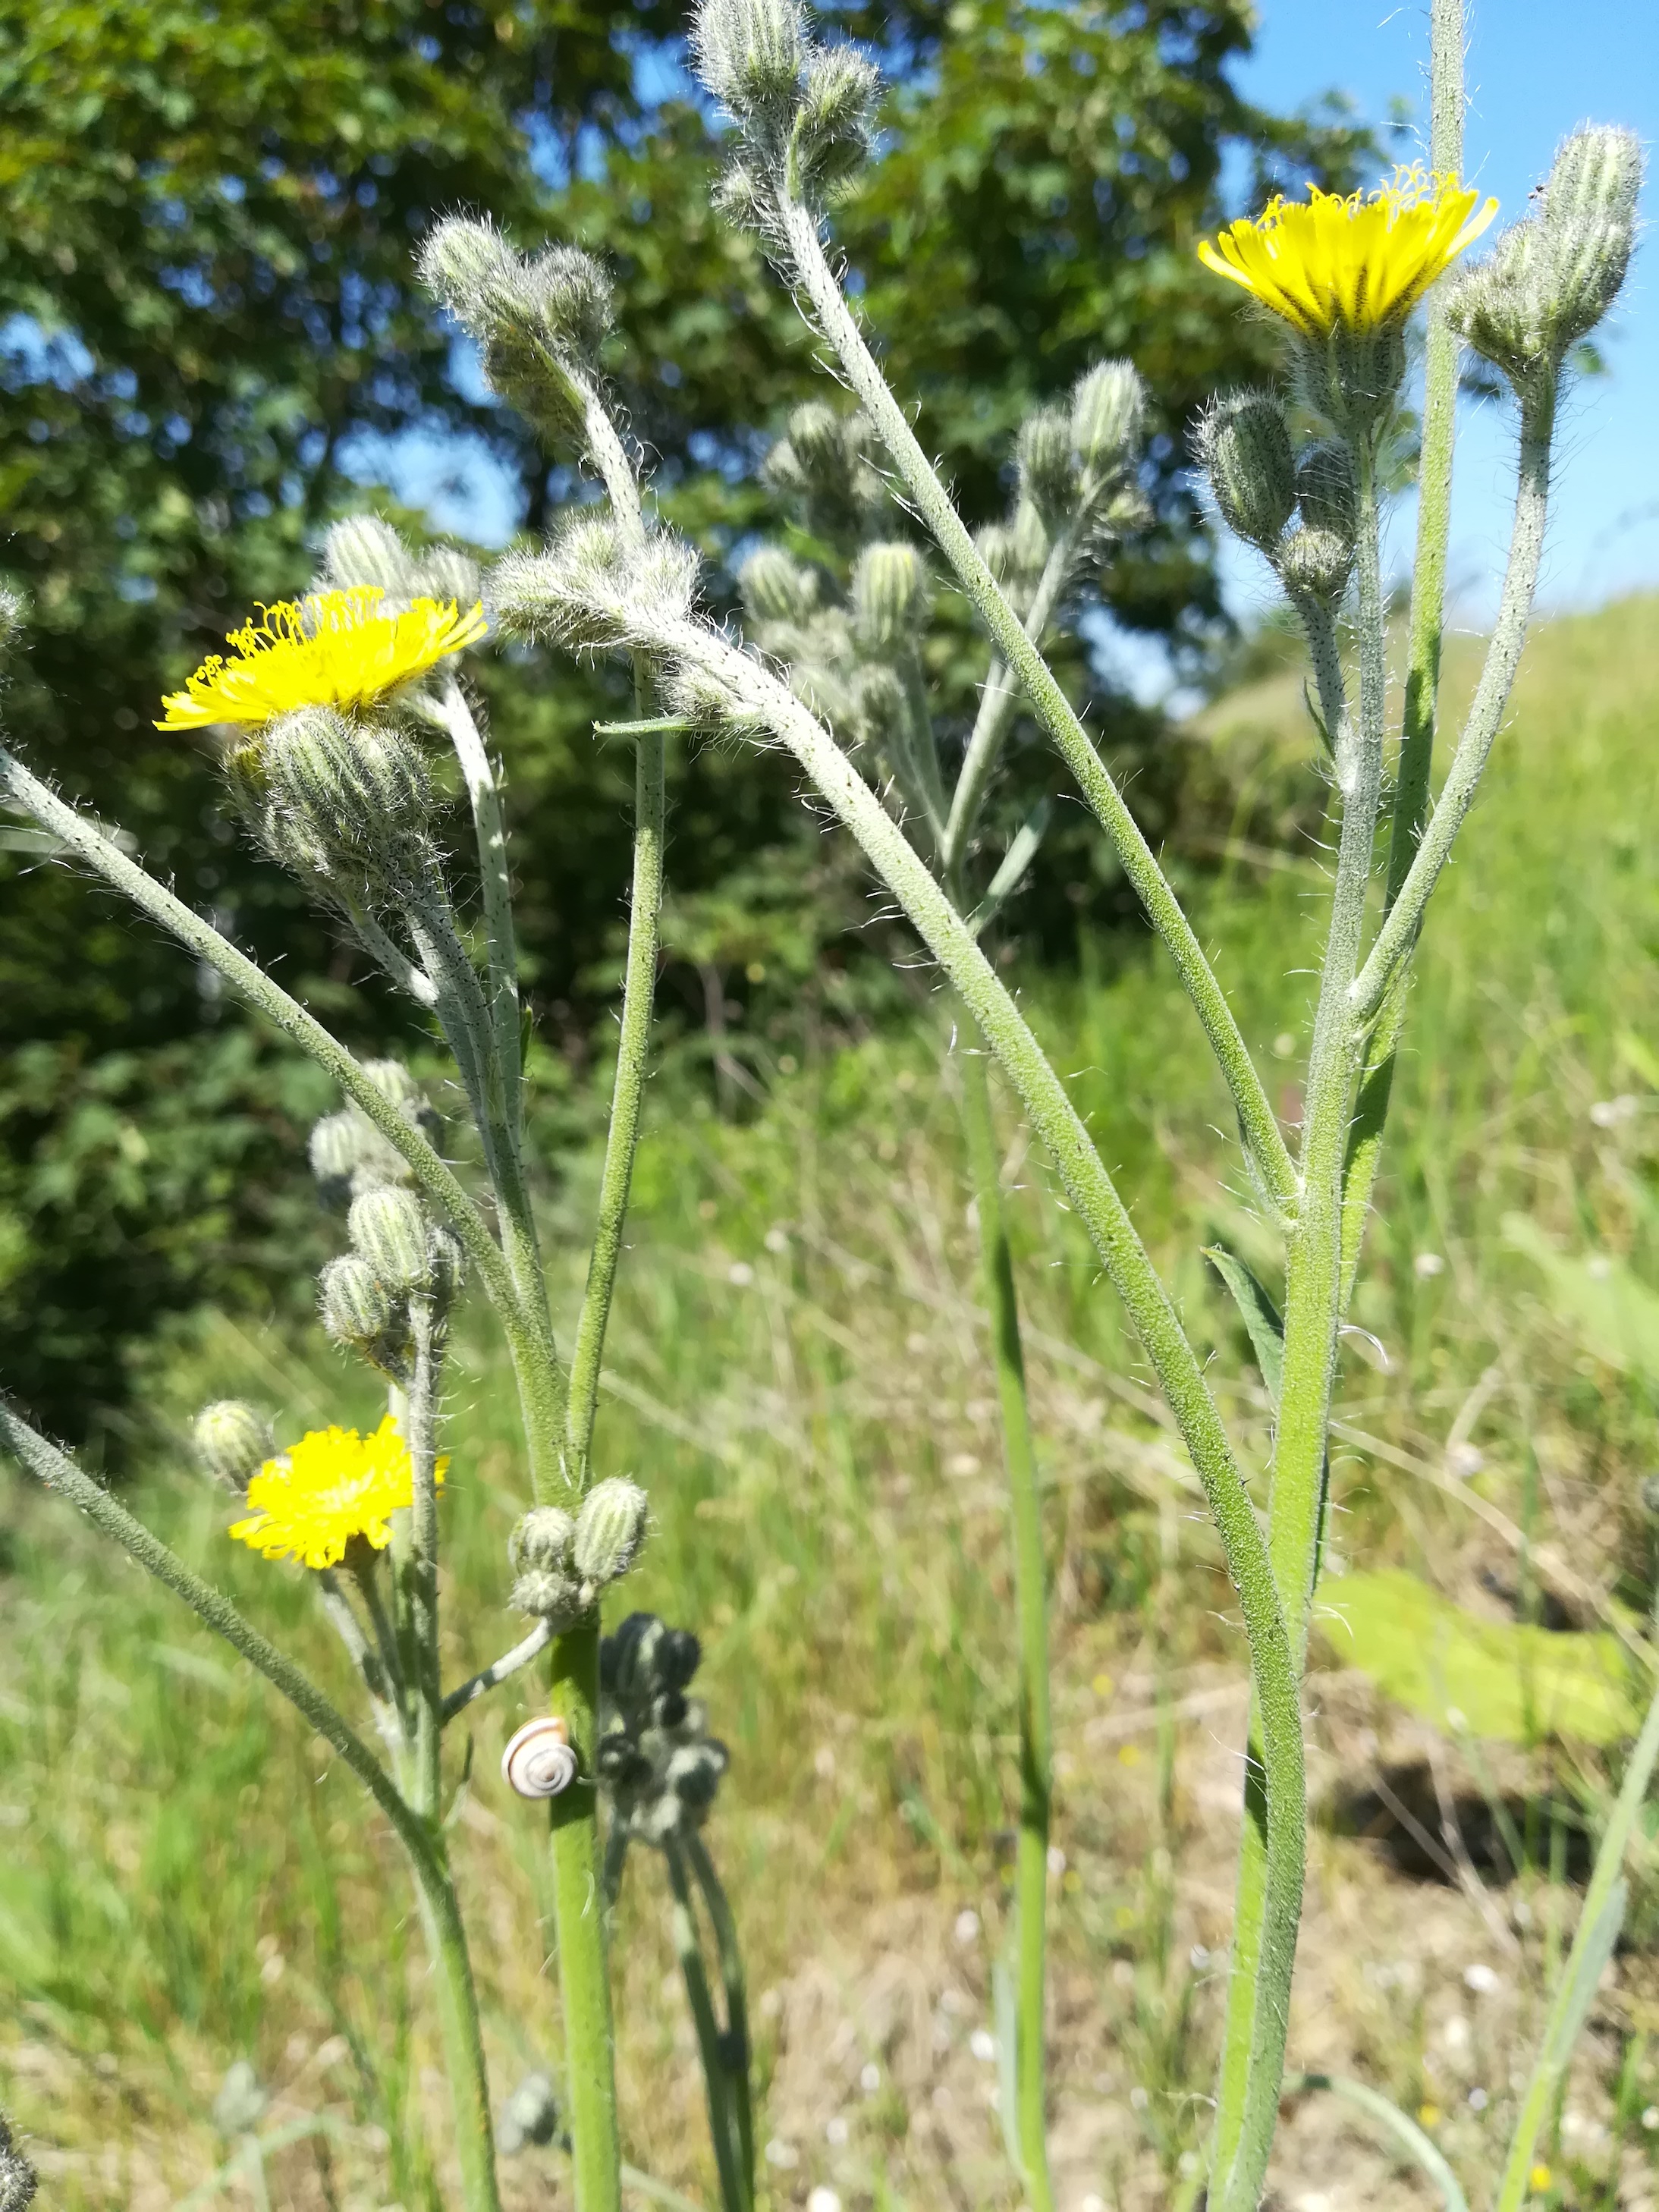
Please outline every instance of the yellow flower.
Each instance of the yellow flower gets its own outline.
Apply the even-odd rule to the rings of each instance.
[[[164,697],[165,717],[155,726],[167,731],[225,723],[261,726],[299,707],[329,706],[348,711],[366,707],[483,636],[487,626],[481,602],[463,613],[457,602],[418,598],[396,616],[380,612],[382,590],[370,586],[323,592],[261,609],[263,618],[229,635],[236,657],[210,656],[188,681],[185,690]]]
[[[1534,2191],[1541,2192],[1549,2189],[1553,2179],[1552,2171],[1548,2166],[1540,2162],[1532,2167],[1528,2175],[1529,2186]]]
[[[249,1484],[246,1502],[257,1510],[229,1528],[228,1534],[273,1560],[290,1556],[319,1571],[339,1563],[351,1538],[361,1535],[375,1549],[384,1549],[390,1539],[389,1515],[412,1503],[412,1459],[394,1419],[390,1413],[369,1437],[337,1427],[309,1433],[280,1457],[266,1462]],[[437,1462],[437,1481],[441,1486],[448,1462],[446,1457]]]
[[[1308,339],[1328,338],[1337,328],[1360,333],[1400,325],[1451,261],[1487,228],[1498,211],[1497,199],[1489,198],[1476,210],[1479,191],[1413,164],[1367,195],[1358,192],[1346,198],[1310,188],[1308,204],[1291,204],[1277,195],[1258,217],[1234,222],[1215,240],[1200,243],[1198,256],[1206,267],[1242,286]]]

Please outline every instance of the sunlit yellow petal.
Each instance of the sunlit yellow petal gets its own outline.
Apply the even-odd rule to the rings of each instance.
[[[391,1537],[390,1515],[412,1503],[413,1462],[394,1417],[389,1414],[369,1437],[336,1426],[309,1433],[283,1455],[265,1463],[250,1481],[246,1499],[255,1510],[229,1528],[228,1534],[270,1559],[293,1558],[317,1571],[339,1564],[351,1539],[361,1537],[374,1549],[385,1549]],[[448,1461],[437,1462],[436,1481],[441,1486]]]
[[[327,705],[348,713],[367,708],[483,636],[487,626],[481,602],[463,611],[457,602],[420,598],[394,616],[380,611],[384,593],[377,587],[360,586],[320,592],[261,609],[261,618],[228,637],[235,656],[210,655],[180,692],[165,697],[160,729],[176,730],[222,724],[260,726],[297,708]]]
[[[1494,198],[1476,208],[1479,194],[1452,178],[1431,173],[1419,166],[1401,169],[1371,193],[1340,197],[1310,187],[1307,203],[1289,203],[1276,196],[1255,218],[1237,220],[1197,249],[1202,264],[1250,291],[1260,302],[1310,338],[1327,337],[1338,329],[1366,333],[1401,323],[1451,261],[1486,229],[1498,212]]]

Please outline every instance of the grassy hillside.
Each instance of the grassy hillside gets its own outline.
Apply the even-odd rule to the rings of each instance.
[[[663,1116],[642,1152],[599,1455],[650,1486],[657,1525],[627,1597],[703,1635],[703,1688],[733,1763],[709,1832],[742,1919],[757,2005],[768,2187],[780,2206],[823,2184],[852,2203],[1012,2206],[987,2051],[1014,1791],[1012,1620],[992,1385],[985,1370],[947,1027],[924,1012],[911,1028],[794,1072],[750,1127]],[[1638,1486],[1654,1467],[1659,1342],[1609,1319],[1608,1291],[1659,1282],[1658,603],[1640,599],[1540,631],[1422,957],[1385,1176],[1340,1386],[1331,1606],[1345,1565],[1407,1567],[1477,1611],[1583,1627],[1649,1607],[1656,1560]],[[273,2206],[427,2207],[447,2150],[417,1939],[396,1919],[402,1868],[353,1784],[286,1711],[92,1532],[0,1471],[0,2087],[64,2212],[172,2206],[231,2154],[211,2116],[226,2068],[246,2057],[270,2094],[266,2130],[323,2113],[337,2128],[275,2154],[263,2184]],[[1161,2203],[1202,2134],[1236,1829],[1244,1656],[1194,1482],[1082,1240],[1012,1113],[1006,1119],[1054,1562],[1058,1777],[1054,2014],[1056,2180],[1063,2206]],[[1314,1682],[1320,1806],[1291,2063],[1353,2072],[1421,2108],[1472,2186],[1503,2142],[1516,2054],[1531,2038],[1603,1777],[1595,1753],[1447,1741],[1382,1699],[1331,1645]],[[1267,1444],[1261,1394],[1199,1253],[1217,1231],[1260,1243],[1196,1024],[1152,950],[1027,1000],[1201,1335],[1256,1468]],[[530,1708],[523,1676],[483,1708],[456,1819],[498,2092],[559,2056],[540,1825],[498,1782],[501,1742]],[[1644,1902],[1563,2113],[1549,2188],[1562,2203],[1651,2205],[1659,2116],[1657,1913]],[[1202,931],[1292,1120],[1325,881],[1321,852],[1238,844],[1204,894]],[[503,1542],[525,1496],[504,1378],[477,1316],[459,1346],[450,1409],[447,1608],[455,1674],[510,1641]],[[629,2156],[707,2201],[698,2083],[657,1868],[630,1867],[617,1946]],[[244,1391],[276,1411],[280,1432],[372,1413],[366,1386],[325,1353],[217,1326],[173,1378],[178,1422],[205,1395]],[[182,1454],[139,1485],[139,1510],[347,1692],[299,1577],[233,1548]],[[1287,2110],[1279,2187],[1307,2212],[1425,2200],[1343,2108],[1311,2098]],[[1193,740],[1259,764],[1260,790],[1312,773],[1293,670],[1214,708]],[[563,2201],[553,2150],[508,2164],[511,2205]],[[584,1216],[580,1168],[551,1222],[556,1232]],[[1468,692],[1476,653],[1456,647],[1448,690]]]

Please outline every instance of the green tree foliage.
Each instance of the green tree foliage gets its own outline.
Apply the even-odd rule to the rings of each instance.
[[[674,507],[716,562],[772,519],[753,466],[789,406],[817,385],[804,329],[747,240],[709,213],[720,127],[690,96],[675,57],[682,11],[664,0],[572,9],[552,0],[368,0],[320,16],[290,0],[0,0],[0,566],[25,588],[33,619],[4,705],[9,729],[67,788],[130,825],[147,853],[349,1034],[381,1042],[402,1016],[349,994],[350,968],[289,888],[225,831],[204,753],[150,728],[156,703],[253,604],[303,587],[319,526],[398,472],[410,438],[492,475],[533,527],[566,493],[414,288],[410,248],[435,212],[487,207],[522,240],[568,236],[609,257],[622,284],[617,358],[635,431],[659,457]],[[1205,539],[1182,476],[1184,424],[1207,391],[1251,374],[1267,342],[1193,261],[1230,147],[1255,175],[1344,177],[1366,148],[1353,131],[1276,121],[1242,102],[1228,74],[1249,39],[1243,0],[1103,0],[1077,8],[915,0],[896,8],[830,11],[840,28],[878,47],[893,82],[884,151],[841,228],[872,321],[975,520],[1001,507],[1013,427],[1101,352],[1133,352],[1156,396],[1155,529],[1113,585],[1121,617],[1178,636],[1199,636],[1215,613]],[[130,1347],[169,1311],[276,1284],[307,1231],[294,1163],[312,1099],[280,1054],[101,895],[0,830],[0,1363],[45,1418],[82,1437],[122,1405]],[[732,987],[780,1006],[837,971],[836,943],[865,916],[855,879],[827,856],[779,768],[713,751],[678,763],[673,869],[684,957],[665,987],[701,1036]],[[626,776],[587,732],[606,678],[520,661],[490,674],[489,702],[537,881],[525,887],[526,981],[577,1059],[611,983],[626,850]],[[956,620],[965,690],[975,663],[965,623]]]

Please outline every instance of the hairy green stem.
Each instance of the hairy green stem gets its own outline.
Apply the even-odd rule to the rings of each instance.
[[[684,1861],[677,1844],[671,1839],[662,1850],[672,1894],[671,1933],[681,1968],[697,2039],[704,2077],[709,2128],[724,2212],[749,2212],[750,2198],[740,2167],[731,2087],[723,2057],[720,2031],[712,2001]]]
[[[439,691],[435,711],[448,732],[466,786],[474,823],[489,967],[489,1005],[495,1065],[501,1087],[501,1117],[510,1140],[518,1141],[522,1126],[522,1054],[516,945],[507,846],[497,775],[478,724],[458,680],[451,677]]]
[[[586,1620],[554,1640],[550,1702],[551,1712],[563,1719],[580,1766],[573,1785],[550,1801],[550,1821],[576,2212],[618,2212],[620,2150],[614,2071],[614,2039],[605,1936],[605,1904],[599,1860],[594,1761],[598,1731],[599,1626],[597,1609]]]
[[[1048,2161],[1045,2063],[1046,2021],[1046,1911],[1052,1788],[1052,1740],[1047,1620],[1047,1583],[1040,1486],[1031,1433],[1018,1301],[1003,1201],[983,1040],[965,1007],[959,1023],[959,1062],[963,1120],[973,1180],[981,1268],[992,1333],[1012,1516],[1018,1640],[1020,1793],[1016,1869],[1018,2137],[1027,2199],[1034,2212],[1051,2212],[1053,2195]]]
[[[661,623],[647,624],[659,648],[675,654],[723,689],[739,723],[773,729],[863,848],[953,984],[1012,1083],[1142,1340],[1205,1490],[1239,1595],[1261,1709],[1267,1771],[1267,1875],[1257,2045],[1253,2057],[1243,2173],[1264,2172],[1276,2111],[1304,1874],[1305,1784],[1297,1680],[1265,1541],[1200,1364],[1115,1188],[1056,1073],[955,907],[828,732],[775,676],[715,633],[690,621]]]
[[[1547,519],[1555,389],[1550,383],[1522,397],[1519,477],[1509,555],[1499,608],[1480,679],[1451,764],[1417,852],[1349,997],[1355,1024],[1367,1025],[1381,1009],[1397,970],[1409,954],[1433,890],[1474,798],[1503,716],[1522,651],[1535,591]]]
[[[630,915],[617,1063],[593,1241],[571,1359],[567,1442],[572,1479],[580,1489],[586,1485],[605,1334],[614,1292],[643,1103],[659,952],[665,821],[665,739],[659,732],[636,738],[635,834]]]
[[[412,1469],[410,1547],[407,1569],[415,1663],[414,1802],[428,1822],[439,1821],[441,1808],[441,1741],[443,1721],[438,1589],[437,1417],[441,1352],[433,1300],[417,1296],[410,1301],[413,1358],[408,1393],[408,1442]]]
[[[779,210],[793,266],[826,338],[905,480],[918,508],[988,627],[998,651],[1018,677],[1115,848],[1154,927],[1173,957],[1233,1097],[1246,1144],[1270,1198],[1282,1208],[1293,1200],[1295,1178],[1287,1148],[1232,1012],[1173,890],[1097,750],[1048,665],[987,567],[874,360],[828,264],[814,213],[786,197]]]
[[[512,1357],[531,1448],[532,1480],[550,1486],[556,1480],[563,1393],[549,1337],[521,1304],[513,1274],[483,1218],[459,1180],[422,1135],[369,1080],[350,1054],[310,1013],[217,932],[58,797],[9,751],[0,747],[0,798],[29,815],[147,915],[218,972],[237,995],[267,1018],[325,1071],[407,1162],[416,1182],[454,1230],[497,1310]]]
[[[382,1811],[409,1857],[431,1935],[450,2076],[457,2144],[468,2212],[500,2212],[484,2062],[465,1935],[448,1869],[435,1832],[404,1799],[388,1774],[325,1694],[283,1653],[248,1623],[229,1600],[199,1577],[175,1553],[63,1452],[39,1434],[0,1397],[0,1444],[47,1488],[66,1498],[270,1680],[354,1772]]]
[[[1425,396],[1406,682],[1385,894],[1384,914],[1394,907],[1420,842],[1427,809],[1437,712],[1454,454],[1459,343],[1448,322],[1441,295],[1429,297],[1425,361]],[[1406,1008],[1407,956],[1369,1042],[1355,1108],[1345,1176],[1341,1303],[1344,1311],[1352,1299],[1389,1104],[1397,1049]],[[1432,0],[1431,26],[1431,164],[1443,176],[1462,173],[1464,104],[1463,0]]]
[[[1327,1463],[1328,1419],[1339,1316],[1342,1221],[1341,1184],[1356,1056],[1347,1011],[1347,990],[1359,960],[1381,793],[1383,700],[1379,527],[1373,451],[1367,444],[1356,454],[1360,494],[1358,555],[1362,638],[1361,709],[1357,730],[1350,714],[1330,606],[1309,598],[1297,605],[1310,644],[1341,808],[1338,863],[1305,1090],[1298,1202],[1288,1240],[1284,1359],[1278,1402],[1268,1540],[1297,1674],[1303,1669]],[[1268,1868],[1258,1717],[1253,1702],[1246,1757],[1245,1803],[1237,1875],[1235,1916],[1212,2162],[1222,2204],[1238,2166],[1249,2112],[1251,2058],[1260,2029]]]
[[[750,2079],[751,2055],[744,1968],[735,1920],[728,1898],[702,1835],[693,1828],[686,1834],[683,1847],[704,1900],[714,1936],[726,2001],[726,2031],[721,2050],[735,2125],[737,2154],[747,2198],[752,2203],[755,2182],[755,2152]]]

